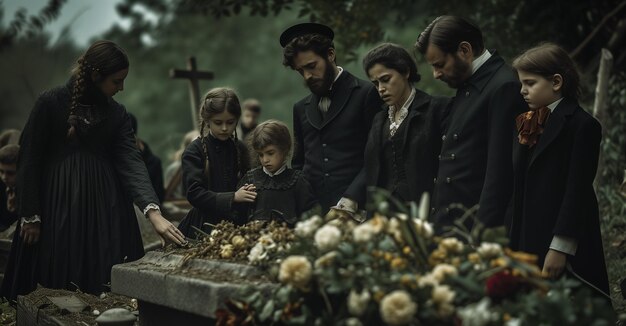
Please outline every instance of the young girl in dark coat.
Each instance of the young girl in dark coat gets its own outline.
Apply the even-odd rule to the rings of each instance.
[[[179,244],[185,241],[182,234],[162,216],[144,164],[136,147],[129,116],[124,107],[112,99],[122,89],[129,70],[129,60],[123,49],[111,41],[97,41],[78,60],[69,82],[65,85],[45,92],[39,96],[22,133],[19,152],[17,184],[18,213],[21,218],[21,235],[24,245],[34,247],[21,253],[39,251],[36,257],[17,257],[8,265],[25,263],[25,268],[34,270],[34,276],[16,266],[20,272],[12,274],[19,280],[4,279],[3,295],[12,299],[33,289],[37,282],[46,287],[76,289],[97,294],[108,290],[111,268],[115,264],[137,259],[143,256],[143,245],[133,206],[133,200],[143,211],[161,237]]]
[[[244,206],[244,215],[249,220],[274,220],[283,221],[293,227],[302,214],[316,207],[317,201],[314,196],[312,188],[301,171],[292,169],[287,166],[287,162],[292,146],[292,139],[288,128],[284,123],[274,120],[268,120],[255,128],[248,137],[249,146],[256,152],[260,166],[247,172],[240,182],[238,187],[252,186],[256,189],[257,195],[255,202]]]
[[[237,188],[237,183],[249,167],[249,157],[246,146],[236,138],[235,130],[241,114],[241,109],[237,95],[232,89],[220,87],[212,89],[205,95],[200,109],[201,123],[201,136],[190,144],[184,152],[182,158],[183,186],[186,191],[186,197],[193,207],[184,220],[180,222],[179,228],[186,236],[195,238],[198,234],[197,229],[207,232],[211,231],[211,226],[216,224],[223,220],[229,220],[237,224],[243,224],[246,220],[233,213],[235,208],[232,204],[253,202],[256,196],[254,187],[248,186]]]
[[[580,107],[577,101],[580,93],[578,73],[572,60],[563,49],[553,44],[544,44],[528,50],[514,60],[513,66],[517,71],[522,85],[521,92],[531,111],[519,115],[516,120],[519,136],[514,145],[515,188],[514,197],[514,211],[510,234],[512,245],[517,249],[537,255],[544,274],[552,278],[557,278],[566,270],[567,264],[571,264],[573,271],[599,289],[608,294],[608,283],[600,230],[598,206],[593,186],[597,168],[601,136],[601,127],[597,120]]]

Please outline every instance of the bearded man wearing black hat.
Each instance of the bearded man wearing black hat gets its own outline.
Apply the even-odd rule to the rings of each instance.
[[[348,213],[355,213],[359,206],[363,207],[365,195],[365,182],[363,169],[364,149],[373,117],[381,109],[382,101],[372,83],[357,78],[336,64],[336,54],[333,41],[334,33],[330,28],[324,25],[312,23],[304,23],[290,27],[281,34],[280,43],[283,48],[283,65],[297,71],[303,78],[311,94],[296,103],[293,109],[293,125],[296,144],[291,166],[296,169],[302,169],[312,187],[325,213],[333,206]]]

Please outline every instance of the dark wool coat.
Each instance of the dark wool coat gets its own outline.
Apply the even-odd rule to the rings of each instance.
[[[531,150],[525,145],[514,142],[514,157],[515,183],[513,216],[510,234],[512,246],[516,249],[536,254],[539,258],[538,263],[542,266],[554,234],[578,240],[578,247],[575,256],[567,258],[575,272],[608,294],[609,289],[600,230],[598,206],[593,186],[593,181],[596,175],[601,137],[601,126],[596,120],[581,108],[575,100],[564,98],[549,116],[544,131],[535,147]]]
[[[436,179],[432,212],[436,228],[440,233],[442,226],[450,226],[463,212],[459,210],[449,209],[449,205],[457,203],[469,208],[479,204],[477,218],[488,226],[503,225],[513,188],[512,149],[511,143],[514,136],[515,117],[528,108],[520,93],[520,84],[516,75],[500,56],[494,53],[467,81],[458,88],[452,103],[448,130],[442,138],[442,146],[438,174]]]
[[[360,173],[363,166],[363,153],[373,117],[378,112],[382,102],[372,83],[356,78],[345,69],[333,85],[330,107],[324,118],[318,108],[319,97],[312,93],[295,104],[293,110],[295,150],[292,162],[292,167],[303,171],[322,207],[324,212],[332,206],[343,196],[356,200],[362,205],[364,201],[361,189],[365,187],[364,173]]]
[[[409,200],[419,202],[423,192],[431,193],[433,188],[433,178],[437,175],[438,162],[437,158],[441,148],[441,137],[443,133],[443,120],[449,100],[448,98],[435,98],[417,89],[415,97],[409,108],[409,112],[402,124],[406,126],[399,129],[402,139],[400,148],[402,152],[403,164],[407,179],[409,193],[402,196]],[[380,180],[381,155],[383,148],[383,135],[388,134],[382,129],[387,126],[388,116],[388,106],[384,105],[382,110],[374,118],[365,150],[365,170],[367,187],[377,186],[381,184]]]

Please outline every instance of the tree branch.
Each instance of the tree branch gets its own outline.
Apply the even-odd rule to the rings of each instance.
[[[602,20],[594,29],[577,48],[570,53],[570,57],[574,58],[579,55],[582,50],[589,43],[608,21],[611,18],[622,10],[626,6],[626,2],[623,2],[603,18]]]

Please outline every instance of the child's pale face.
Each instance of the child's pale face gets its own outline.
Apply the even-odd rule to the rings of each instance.
[[[212,135],[216,138],[223,141],[228,140],[232,136],[237,124],[238,118],[232,114],[225,110],[224,112],[217,114],[213,116],[209,119],[209,128]]]
[[[121,70],[108,76],[103,80],[96,85],[99,87],[103,94],[109,97],[113,97],[116,93],[124,89],[124,81],[128,74],[129,70],[128,68]]]
[[[561,98],[561,92],[560,94],[561,84],[560,75],[555,75],[554,79],[548,79],[540,75],[535,74],[523,71],[518,71],[518,76],[522,86],[520,92],[522,94],[530,109],[538,109],[546,106],[556,101]]]
[[[9,187],[14,187],[16,182],[16,164],[8,164],[0,163],[0,178],[5,185]]]
[[[269,172],[274,173],[278,170],[284,165],[286,157],[286,153],[285,153],[279,149],[274,145],[269,145],[260,150],[256,151],[258,155],[260,163],[266,168]]]

